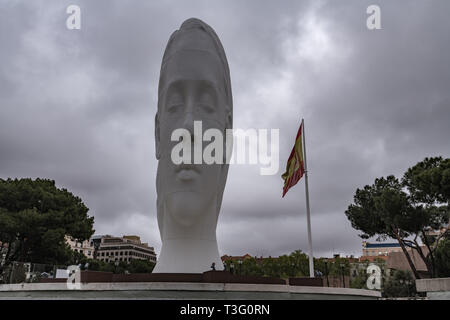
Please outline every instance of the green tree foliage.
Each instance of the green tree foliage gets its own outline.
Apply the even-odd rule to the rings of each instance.
[[[449,233],[449,229],[448,225],[450,214],[450,209],[449,205],[450,199],[450,159],[444,159],[440,157],[426,158],[407,170],[402,179],[402,185],[407,188],[411,201],[416,208],[422,212],[422,220],[418,221],[416,228],[416,232],[428,250],[426,257],[419,248],[419,254],[425,262],[431,277],[437,276],[437,271],[435,257],[435,251],[442,238],[448,237]],[[430,235],[430,231],[441,229],[446,226],[445,231],[438,236],[434,235]]]
[[[339,257],[332,260],[328,260],[328,275],[337,277],[338,276],[346,275],[350,275],[350,264],[348,260],[340,257]],[[325,275],[325,270],[320,269],[321,273]]]
[[[396,270],[392,276],[385,282],[384,289],[384,297],[408,297],[415,296],[416,293],[415,280],[411,273],[405,270]]]
[[[17,265],[11,266],[10,267],[10,272],[7,273],[9,277],[8,282],[5,283],[24,283],[26,279],[26,270],[24,265],[20,263],[15,264]]]
[[[130,262],[120,261],[116,267],[115,262],[106,262],[98,260],[91,259],[87,259],[82,262],[79,269],[86,270],[86,262],[88,265],[87,270],[93,271],[97,271],[118,273],[151,273],[155,265],[153,262],[147,260],[133,259]]]
[[[40,179],[10,179],[4,180],[0,178],[0,241],[9,244],[6,256],[6,263],[14,261],[55,264],[67,264],[72,258],[73,254],[64,239],[65,235],[71,236],[75,239],[82,241],[89,238],[94,232],[93,228],[94,218],[88,216],[88,208],[83,204],[82,200],[65,189],[56,188],[54,180]]]
[[[91,259],[85,256],[82,252],[74,251],[72,249],[72,253],[70,259],[68,263],[70,265],[77,265],[81,264],[83,265],[89,262]]]
[[[389,237],[398,241],[416,278],[420,278],[407,250],[408,247],[416,250],[425,263],[431,277],[435,276],[434,258],[433,254],[439,239],[427,236],[428,231],[438,229],[446,225],[449,219],[448,193],[450,180],[450,159],[443,160],[440,156],[436,158],[428,158],[407,170],[401,182],[392,175],[385,178],[377,178],[372,185],[367,185],[362,189],[357,189],[354,198],[354,203],[349,206],[345,213],[354,228],[362,232],[361,237],[365,239],[376,236],[378,241],[384,240]],[[428,253],[424,252],[417,238],[422,240],[428,249]]]
[[[357,275],[351,278],[350,286],[351,288],[360,289],[367,289],[367,280],[369,275],[367,274],[366,270],[362,270],[362,269],[357,271]]]
[[[309,277],[309,256],[300,250],[296,250],[287,255],[283,255],[276,258],[265,258],[261,260],[250,257],[243,260],[241,264],[237,261],[233,261],[234,270],[234,274],[239,274],[253,276],[260,276],[284,278],[285,279],[292,277]],[[325,267],[325,259],[314,259],[315,270],[321,272],[324,276],[326,273],[326,268],[328,271],[329,275],[342,275],[342,270],[341,265],[343,265],[344,275],[350,275],[350,266],[348,260],[339,258],[334,261],[328,262],[328,268]],[[226,270],[230,270],[232,260],[228,260],[225,262]]]
[[[299,250],[297,250],[287,255],[283,255],[277,258],[273,258],[271,257],[260,260],[253,258],[247,258],[243,260],[241,265],[235,261],[234,263],[235,273],[239,274],[240,271],[243,275],[264,276],[269,277],[284,278],[304,276],[309,274],[308,256]],[[227,266],[231,263],[227,262]]]
[[[377,240],[384,240],[388,237],[397,239],[405,254],[411,267],[414,272],[416,277],[419,277],[410,257],[406,250],[406,246],[403,240],[411,235],[411,225],[414,225],[416,220],[420,220],[419,211],[415,211],[408,201],[408,197],[406,193],[402,191],[402,187],[399,181],[393,175],[386,178],[377,178],[371,186],[367,185],[362,189],[357,189],[354,198],[354,203],[349,206],[345,213],[354,228],[363,232],[360,236],[365,239],[375,236],[378,236]]]
[[[88,259],[86,262],[82,263],[81,268],[82,270],[86,270],[85,266],[87,262],[88,264],[87,270],[94,271],[113,272],[115,268],[114,264],[105,262],[100,260]]]
[[[441,157],[435,157],[433,158],[427,158],[408,169],[404,176],[402,181],[403,185],[407,187],[411,194],[413,200],[418,203],[434,204],[437,203],[448,203],[450,200],[450,158],[444,159]]]
[[[243,275],[263,276],[265,274],[264,273],[261,267],[258,263],[255,258],[247,258],[242,261],[242,263],[241,270]],[[229,271],[229,267],[228,265],[228,269]]]
[[[262,269],[265,276],[272,277],[280,278],[282,273],[281,271],[283,267],[279,264],[277,259],[269,257],[269,258],[264,259],[262,262]]]
[[[126,264],[126,270],[130,273],[150,273],[152,272],[155,265],[153,262],[146,260],[132,259],[130,263],[129,264],[123,263]]]
[[[309,276],[309,259],[308,255],[304,253],[300,250],[295,250],[294,252],[290,253],[288,262],[292,269],[293,270],[287,274],[291,277],[296,277]]]
[[[438,245],[435,252],[435,257],[437,273],[438,277],[450,277],[450,238],[446,238],[446,239],[441,240]]]

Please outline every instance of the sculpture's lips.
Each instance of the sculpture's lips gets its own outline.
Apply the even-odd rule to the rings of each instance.
[[[175,170],[177,173],[182,171],[183,170],[191,170],[197,173],[201,172],[200,171],[198,167],[198,165],[190,164],[179,164],[181,165],[177,165]]]
[[[197,165],[187,164],[182,164],[177,166],[175,170],[179,179],[183,181],[187,181],[195,179],[198,174],[200,173],[199,169]]]

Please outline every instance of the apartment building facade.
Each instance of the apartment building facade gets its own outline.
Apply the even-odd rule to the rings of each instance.
[[[134,259],[147,260],[156,263],[156,255],[153,247],[149,247],[147,243],[142,243],[139,236],[131,235],[125,235],[122,237],[117,237],[109,235],[95,235],[91,239],[81,242],[66,235],[66,242],[68,243],[72,250],[82,253],[88,258],[94,258],[95,248],[94,241],[99,241],[99,246],[97,250],[97,260],[108,262],[113,262],[117,261],[130,262]]]
[[[97,254],[97,259],[101,261],[110,262],[131,262],[132,259],[147,260],[156,263],[156,254],[153,247],[149,247],[147,243],[142,243],[139,236],[130,236],[116,237],[108,235],[101,237],[100,245]]]
[[[94,256],[94,249],[93,244],[91,240],[86,240],[81,242],[69,236],[66,236],[65,239],[68,244],[73,251],[78,252],[83,254],[88,258],[93,258]]]
[[[386,257],[392,252],[401,252],[402,250],[399,244],[397,243],[371,243],[364,241],[362,244],[362,257],[360,258],[367,257],[386,256]]]

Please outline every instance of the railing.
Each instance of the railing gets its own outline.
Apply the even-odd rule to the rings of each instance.
[[[58,269],[65,269],[68,267],[64,265],[43,264],[20,262],[15,261],[7,265],[2,266],[0,270],[0,283],[5,284],[22,283],[26,283],[39,282],[43,279],[48,278],[55,278]]]

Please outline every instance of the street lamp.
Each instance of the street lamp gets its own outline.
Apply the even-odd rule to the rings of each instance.
[[[328,273],[329,275],[328,268],[328,259],[325,259],[324,264],[325,262],[325,270],[327,282],[327,286],[329,287],[329,280]]]
[[[92,240],[94,247],[94,259],[97,259],[97,254],[99,253],[97,253],[101,243],[101,238],[94,238],[96,239],[92,239]]]
[[[408,297],[412,296],[411,295],[410,286],[411,286],[411,282],[410,280],[406,280],[405,282],[407,286]]]
[[[3,253],[2,255],[2,259],[0,263],[0,266],[3,266],[5,262],[6,258],[5,260],[6,256],[6,253]]]
[[[343,263],[340,264],[341,270],[341,271],[343,282],[343,286],[345,289],[345,279],[344,270],[345,264]]]

